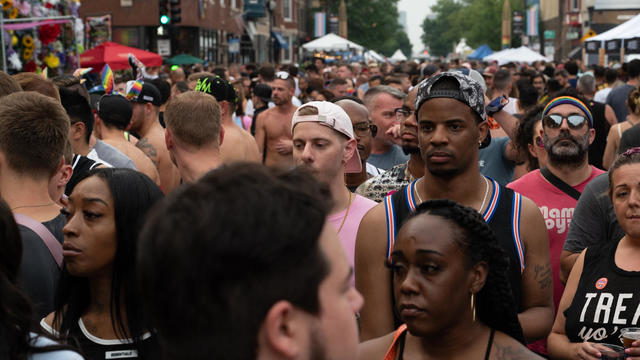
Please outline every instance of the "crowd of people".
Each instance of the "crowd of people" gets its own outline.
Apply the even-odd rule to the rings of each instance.
[[[573,61],[508,64],[449,61],[385,63],[329,62],[319,56],[302,64],[159,67],[147,68],[132,62],[133,69],[115,74],[113,88],[91,73],[77,72],[48,79],[36,73],[0,74],[0,307],[0,359],[286,359],[379,360],[476,358],[493,359],[640,359],[640,59],[607,68]]]

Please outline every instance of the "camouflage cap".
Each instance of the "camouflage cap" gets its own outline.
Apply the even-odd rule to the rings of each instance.
[[[486,120],[486,115],[484,95],[481,85],[470,77],[454,70],[453,72],[443,72],[425,80],[418,85],[418,90],[415,102],[415,109],[416,117],[420,106],[429,99],[438,98],[450,98],[455,99],[467,105],[484,121]],[[432,90],[433,85],[444,78],[453,78],[459,85],[459,90]]]

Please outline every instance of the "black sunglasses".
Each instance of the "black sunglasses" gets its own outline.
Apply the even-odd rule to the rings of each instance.
[[[577,114],[571,114],[567,116],[563,116],[559,114],[551,114],[546,116],[543,120],[543,124],[547,127],[555,129],[561,127],[563,120],[566,119],[568,124],[569,128],[573,129],[577,129],[582,128],[587,120],[585,116]]]

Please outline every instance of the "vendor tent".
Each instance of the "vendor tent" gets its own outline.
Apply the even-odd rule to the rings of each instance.
[[[607,31],[588,39],[585,43],[585,45],[587,52],[594,53],[598,51],[601,47],[604,47],[608,53],[619,53],[621,49],[625,49],[625,53],[640,53],[640,13],[634,17],[623,23]]]
[[[511,62],[528,63],[532,63],[536,61],[546,60],[546,58],[540,54],[524,46],[517,48],[512,48],[503,50],[484,57],[482,61],[497,61],[499,65],[505,64]]]
[[[353,42],[332,33],[331,33],[324,36],[311,41],[306,43],[302,45],[303,49],[309,51],[346,51],[353,50],[362,51],[363,47]]]
[[[390,59],[395,62],[401,61],[405,61],[408,59],[400,49],[397,49],[391,57]]]
[[[492,54],[493,52],[490,47],[486,44],[482,44],[484,45],[479,46],[473,53],[468,56],[468,59],[476,60],[480,60],[487,56]]]
[[[367,63],[372,61],[377,62],[385,62],[386,58],[382,55],[373,50],[367,50],[364,54],[364,59]]]
[[[162,57],[158,54],[111,42],[105,42],[92,49],[88,50],[80,55],[80,62],[82,67],[92,67],[98,70],[102,69],[105,64],[108,64],[112,70],[121,70],[130,68],[128,56],[131,53],[146,66],[162,66]]]

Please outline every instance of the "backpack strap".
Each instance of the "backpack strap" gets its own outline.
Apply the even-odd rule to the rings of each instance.
[[[26,215],[22,214],[14,213],[14,218],[17,224],[27,227],[38,235],[49,250],[50,253],[59,268],[62,268],[63,254],[62,246],[49,229],[48,229],[41,223]]]

